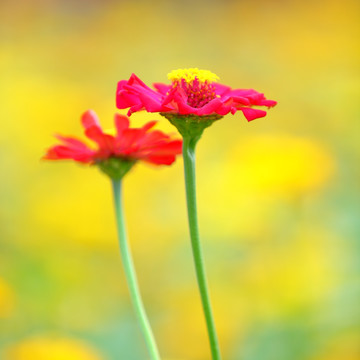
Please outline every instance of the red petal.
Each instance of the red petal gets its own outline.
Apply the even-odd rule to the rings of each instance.
[[[158,121],[154,120],[152,121],[151,121],[145,124],[142,128],[143,131],[145,132],[152,128],[157,122]]]
[[[96,114],[93,110],[87,110],[82,116],[81,120],[83,125],[85,129],[87,129],[93,126],[95,126],[99,128],[101,128],[99,120]]]
[[[129,121],[128,117],[123,115],[117,114],[116,113],[114,119],[117,132],[117,137],[121,136],[121,135],[124,130],[129,128]]]
[[[79,140],[75,138],[71,137],[66,137],[57,134],[55,137],[67,145],[69,145],[69,147],[74,148],[81,150],[93,151],[86,145],[86,144]]]
[[[82,151],[65,146],[59,145],[58,145],[49,149],[47,153],[43,158],[49,160],[54,160],[71,159],[80,162],[86,163],[90,163],[94,160],[93,159],[94,152],[91,151],[87,152]]]
[[[147,148],[156,146],[156,145],[165,141],[167,141],[170,139],[168,135],[165,134],[159,130],[154,130],[152,131],[147,133],[143,136],[142,141],[141,143],[143,148]]]
[[[154,164],[157,165],[170,165],[174,162],[176,158],[175,155],[150,155],[148,156],[143,158],[143,160]]]
[[[121,137],[117,139],[116,144],[115,150],[116,154],[120,155],[121,154],[130,154],[135,151],[138,150],[138,144],[144,135],[143,131],[140,129],[133,128],[129,128],[125,130],[124,130]]]
[[[100,149],[105,150],[112,150],[114,147],[115,143],[115,139],[113,136],[106,134],[103,133],[101,129],[95,126],[89,128],[85,131],[85,135],[90,139],[97,143]]]
[[[161,144],[160,144],[153,149],[154,154],[158,155],[163,154],[174,154],[174,155],[183,153],[182,152],[182,140],[178,139],[180,140],[173,140],[169,142]]]

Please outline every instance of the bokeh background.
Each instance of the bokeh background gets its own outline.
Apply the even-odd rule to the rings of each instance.
[[[0,4],[1,47],[0,52],[0,169],[0,359],[8,360],[145,360],[147,353],[130,304],[116,240],[110,183],[99,171],[67,162],[50,163],[39,159],[54,141],[53,133],[81,134],[80,115],[90,107],[98,113],[105,128],[112,128],[116,82],[134,72],[147,83],[167,81],[167,73],[176,68],[197,67],[214,71],[224,83],[233,87],[253,88],[280,102],[265,118],[248,123],[241,114],[227,116],[206,131],[198,147],[197,177],[200,226],[216,322],[224,360],[354,360],[360,358],[360,339],[359,104],[359,2],[355,0],[249,1],[216,1],[2,0]],[[210,360],[208,344],[195,278],[187,229],[181,159],[171,167],[161,169],[139,164],[128,175],[124,183],[126,213],[131,244],[145,303],[164,360]],[[159,119],[158,128],[168,131],[176,130],[157,114],[138,113],[132,116],[132,123],[139,126],[149,119]]]

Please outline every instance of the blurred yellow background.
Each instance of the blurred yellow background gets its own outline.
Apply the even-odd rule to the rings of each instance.
[[[65,162],[49,163],[40,160],[46,148],[55,143],[53,133],[81,135],[80,116],[89,107],[97,112],[105,128],[112,127],[117,81],[129,77],[133,71],[147,83],[167,81],[166,74],[176,68],[197,67],[210,70],[219,76],[221,82],[236,88],[253,88],[280,102],[266,117],[248,123],[241,114],[229,115],[206,130],[198,147],[197,176],[200,226],[216,323],[225,360],[354,360],[360,358],[360,323],[359,120],[359,40],[360,6],[357,0],[271,1],[213,1],[3,0],[0,4],[0,97],[0,168],[0,359],[9,360],[145,360],[147,354],[129,299],[118,251],[109,180],[96,169]],[[145,304],[164,359],[209,360],[209,348],[195,278],[187,229],[181,159],[171,167],[155,168],[139,164],[125,179],[125,205],[130,239]],[[176,131],[158,114],[136,113],[132,117],[132,125],[139,126],[149,119],[159,119],[158,129]]]

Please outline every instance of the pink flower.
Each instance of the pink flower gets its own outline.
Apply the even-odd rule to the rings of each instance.
[[[111,135],[104,132],[101,127],[97,116],[93,111],[89,110],[82,115],[82,123],[85,129],[85,135],[96,144],[96,148],[91,148],[83,142],[73,137],[56,136],[63,144],[54,146],[49,149],[43,159],[52,160],[72,159],[78,162],[90,164],[101,163],[112,158],[133,162],[140,160],[158,165],[170,165],[175,161],[176,155],[180,154],[182,150],[182,141],[178,139],[174,140],[169,136],[158,130],[148,131],[154,126],[156,121],[149,122],[140,128],[129,128],[129,120],[126,116],[115,114],[116,135]]]
[[[129,108],[128,115],[138,111],[145,110],[149,112],[157,112],[177,115],[214,116],[221,117],[229,113],[235,114],[238,110],[242,111],[248,121],[265,116],[267,112],[253,107],[257,106],[270,108],[276,105],[276,101],[266,99],[264,95],[252,89],[232,89],[228,86],[219,83],[215,81],[219,78],[209,71],[196,69],[191,69],[175,70],[168,75],[172,83],[168,85],[160,83],[153,84],[155,89],[151,89],[134,74],[127,81],[123,80],[118,83],[116,98],[116,104],[119,109]]]

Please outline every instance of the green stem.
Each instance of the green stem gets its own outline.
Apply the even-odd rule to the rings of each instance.
[[[184,137],[183,142],[183,155],[185,179],[188,214],[188,219],[193,255],[200,294],[207,327],[211,350],[213,360],[220,360],[221,358],[217,336],[214,322],[212,312],[210,301],[202,252],[200,241],[197,216],[196,193],[195,168],[195,149],[198,138],[188,137]]]
[[[139,321],[140,325],[150,356],[152,360],[160,360],[160,357],[154,337],[147,317],[141,297],[137,280],[134,266],[129,246],[127,242],[127,237],[125,227],[122,204],[121,187],[121,180],[112,180],[114,200],[116,215],[116,219],[120,250],[126,278],[132,302]]]

